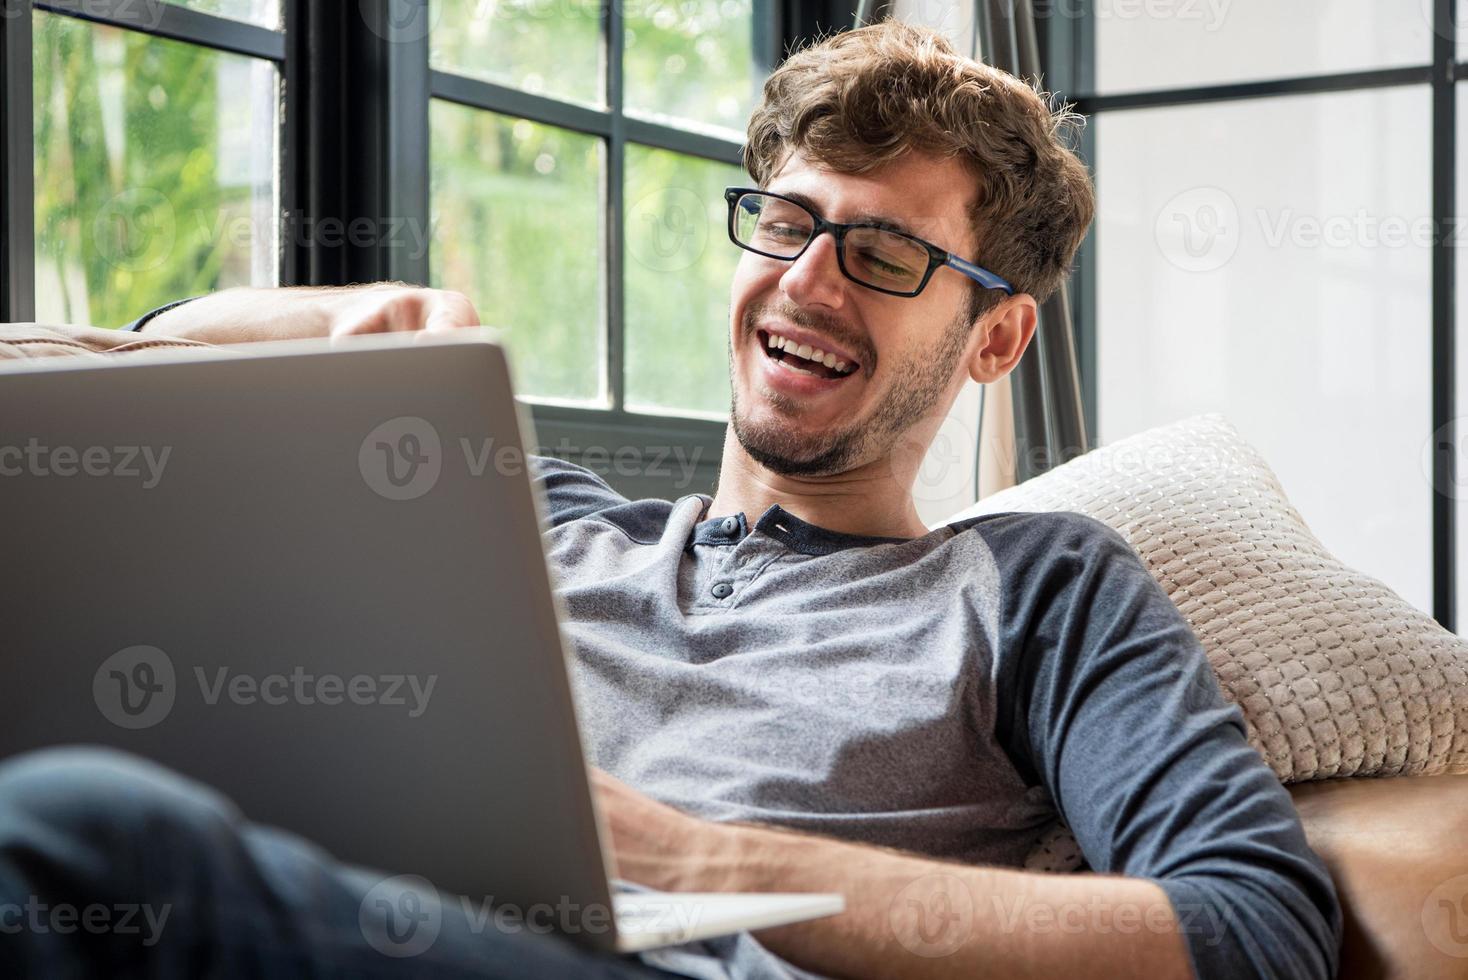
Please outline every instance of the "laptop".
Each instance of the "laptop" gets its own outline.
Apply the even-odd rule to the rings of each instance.
[[[565,643],[540,536],[542,508],[527,467],[530,424],[513,397],[507,354],[488,330],[236,346],[222,351],[175,349],[106,360],[41,359],[0,364],[0,501],[7,555],[0,572],[5,680],[0,686],[0,757],[56,745],[104,745],[145,757],[225,792],[250,820],[302,834],[348,864],[428,881],[444,898],[521,912],[544,905],[586,913],[554,916],[554,927],[589,947],[629,952],[835,914],[844,909],[841,895],[616,893],[577,722]]]

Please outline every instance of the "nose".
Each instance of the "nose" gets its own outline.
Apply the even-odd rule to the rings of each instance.
[[[822,233],[815,238],[800,257],[790,263],[780,281],[781,287],[791,300],[802,307],[821,305],[836,309],[842,305],[846,289],[851,284],[840,271],[834,237],[831,233]]]

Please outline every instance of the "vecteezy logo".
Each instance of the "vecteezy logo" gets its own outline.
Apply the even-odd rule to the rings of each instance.
[[[974,477],[973,453],[977,444],[974,432],[964,420],[956,415],[948,415],[929,445],[909,433],[898,439],[889,455],[889,465],[893,479],[908,486],[915,501],[927,503],[952,500],[965,492]],[[966,456],[969,462],[964,466]]]
[[[971,892],[962,880],[952,875],[933,874],[924,876],[910,883],[895,896],[889,908],[889,922],[898,941],[909,951],[919,956],[934,957],[949,955],[958,949],[972,934],[975,912]]]
[[[1188,272],[1208,272],[1221,268],[1233,257],[1239,245],[1241,228],[1236,204],[1228,194],[1216,187],[1198,187],[1179,193],[1166,202],[1158,213],[1154,227],[1154,236],[1162,255],[1175,266]]]
[[[1468,438],[1468,417],[1459,417],[1451,424],[1445,424],[1434,431],[1423,443],[1420,453],[1420,463],[1423,476],[1438,494],[1457,500],[1468,496],[1468,485],[1464,484],[1463,477],[1468,475],[1468,469],[1464,465],[1468,458],[1465,452],[1465,442]]]
[[[1452,41],[1457,45],[1462,44],[1466,32],[1462,19],[1462,11],[1458,2],[1447,3],[1447,23],[1438,24],[1436,17],[1437,0],[1420,0],[1420,10],[1423,20],[1429,29]]]
[[[438,937],[442,924],[442,909],[438,894],[430,882],[420,876],[397,876],[378,883],[364,897],[359,910],[359,926],[363,936],[372,947],[386,956],[404,958],[420,955],[431,947]]]
[[[176,239],[176,217],[171,203],[164,194],[151,187],[137,187],[123,191],[103,204],[92,223],[93,241],[96,252],[116,268],[131,272],[142,272],[158,267],[170,259]]]
[[[374,32],[393,42],[414,43],[422,40],[430,35],[441,15],[443,3],[431,3],[427,0],[388,0],[379,18],[375,0],[360,0],[359,8],[364,20]]]
[[[177,689],[174,668],[170,658],[161,650],[153,646],[140,645],[124,649],[106,659],[93,677],[93,698],[101,714],[111,723],[121,728],[135,730],[151,728],[164,720],[169,714],[174,704]]]
[[[1442,883],[1432,890],[1422,907],[1421,918],[1425,935],[1431,944],[1442,953],[1455,958],[1468,958],[1468,875],[1459,875]]]
[[[436,483],[441,473],[442,463],[441,443],[436,429],[423,418],[402,415],[378,426],[364,438],[359,451],[359,470],[368,487],[381,496],[391,500],[411,500],[428,493]]]
[[[627,220],[629,249],[640,264],[653,271],[674,272],[691,267],[703,253],[707,243],[709,221],[705,211],[706,203],[694,192],[685,188],[670,187],[656,190],[639,198],[630,209]]]
[[[927,450],[912,487],[912,496],[918,500],[932,502],[953,498],[963,493],[971,481],[973,474],[973,465],[964,465],[965,456],[972,461],[977,441],[973,431],[960,417],[948,415]]]

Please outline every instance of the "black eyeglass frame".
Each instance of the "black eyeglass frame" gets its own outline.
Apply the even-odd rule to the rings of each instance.
[[[727,230],[730,240],[740,248],[762,256],[792,262],[800,258],[820,234],[829,231],[835,240],[838,267],[845,277],[861,286],[886,294],[909,298],[921,294],[937,268],[946,266],[954,269],[988,289],[1003,289],[1007,295],[1014,295],[1014,287],[1000,276],[918,237],[875,223],[841,223],[829,221],[806,205],[787,196],[755,188],[726,187],[725,196],[729,209]],[[859,228],[870,228],[907,239],[924,248],[928,255],[928,265],[918,285],[912,291],[899,291],[877,286],[857,278],[847,269],[844,254],[844,239],[847,232]],[[738,203],[744,197],[751,194],[779,199],[802,209],[813,218],[812,229],[806,241],[794,255],[788,256],[774,254],[753,247],[740,241],[736,233],[736,216]]]

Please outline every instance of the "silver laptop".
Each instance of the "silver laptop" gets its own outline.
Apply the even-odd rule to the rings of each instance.
[[[251,820],[299,832],[347,863],[428,880],[445,896],[521,911],[547,905],[589,913],[554,925],[587,946],[628,952],[834,914],[844,907],[838,894],[614,894],[577,723],[558,613],[539,533],[540,507],[527,472],[524,431],[503,350],[487,332],[239,346],[222,353],[176,350],[85,364],[65,357],[0,365],[0,507],[6,554],[0,564],[1,756],[62,744],[109,745],[153,760],[224,791]]]

